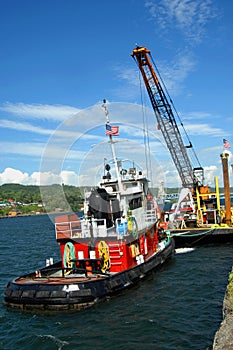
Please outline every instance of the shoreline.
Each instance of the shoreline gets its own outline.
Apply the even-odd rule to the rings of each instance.
[[[220,325],[218,330],[216,331],[213,344],[213,350],[222,350],[233,349],[233,340],[232,336],[233,332],[233,267],[230,273],[229,272],[228,284],[226,288],[225,294],[224,296],[222,312],[223,316],[223,319]]]
[[[40,213],[38,214],[23,214],[15,215],[7,216],[9,215],[4,216],[0,216],[0,219],[3,219],[8,218],[6,219],[10,218],[9,219],[13,218],[22,217],[36,217],[38,216],[52,214],[50,213]]]

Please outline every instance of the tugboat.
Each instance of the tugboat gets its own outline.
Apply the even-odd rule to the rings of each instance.
[[[124,169],[120,160],[116,158],[113,136],[118,135],[118,127],[110,124],[105,101],[103,105],[106,117],[106,132],[112,152],[113,173],[109,164],[105,164],[105,173],[98,186],[85,194],[84,199],[84,213],[81,217],[75,213],[63,215],[55,217],[55,224],[56,238],[60,247],[61,257],[60,261],[17,278],[9,282],[5,291],[4,303],[8,306],[25,310],[59,311],[68,310],[81,310],[94,305],[136,285],[154,271],[158,269],[173,256],[175,249],[174,239],[170,237],[169,233],[159,228],[155,202],[149,188],[149,180],[133,165],[128,169]]]

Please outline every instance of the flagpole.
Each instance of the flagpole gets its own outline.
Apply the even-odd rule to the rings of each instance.
[[[115,151],[114,142],[111,134],[108,134],[111,146],[112,155],[115,168],[118,183],[119,187],[120,192],[122,188],[120,173],[119,174],[119,169],[117,159]],[[106,123],[109,124],[110,124],[109,115],[108,110],[106,106],[106,101],[104,98],[103,103],[103,105],[102,106],[105,112],[106,118]]]

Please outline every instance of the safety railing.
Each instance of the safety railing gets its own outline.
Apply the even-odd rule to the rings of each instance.
[[[91,218],[90,220],[88,219],[81,219],[77,221],[65,221],[63,222],[55,223],[56,237],[57,239],[72,238],[77,238],[100,237],[106,237],[107,235],[106,219],[95,219]]]

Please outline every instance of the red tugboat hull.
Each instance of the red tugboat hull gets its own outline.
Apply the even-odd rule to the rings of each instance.
[[[67,269],[62,267],[62,261],[44,268],[40,270],[40,275],[37,277],[35,272],[18,278],[8,283],[5,293],[4,301],[5,305],[23,310],[34,311],[66,311],[86,309],[117,294],[138,284],[142,280],[155,271],[161,268],[174,254],[174,240],[169,237],[163,248],[154,253],[147,261],[143,263],[121,272],[113,274],[104,274],[100,272],[93,275],[85,275],[75,274],[75,269],[71,275],[66,275]],[[55,277],[58,275],[64,273],[62,277]]]

